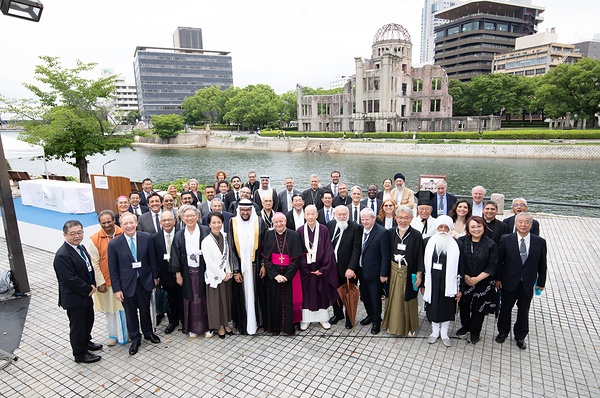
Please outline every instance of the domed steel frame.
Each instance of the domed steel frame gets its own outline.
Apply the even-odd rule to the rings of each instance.
[[[392,24],[387,24],[380,28],[375,35],[373,40],[373,44],[391,42],[403,42],[408,43],[412,45],[410,34],[406,28],[399,24],[391,23]]]

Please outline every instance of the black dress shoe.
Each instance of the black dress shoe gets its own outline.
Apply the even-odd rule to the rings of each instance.
[[[170,334],[174,331],[177,326],[176,324],[169,323],[167,327],[165,329],[165,334]]]
[[[496,342],[500,343],[504,343],[507,337],[507,335],[502,334],[498,334],[495,339]]]
[[[226,335],[225,333],[223,334],[219,334],[218,332],[218,337],[221,339],[225,339]]]
[[[380,325],[378,324],[373,324],[372,328],[371,329],[371,334],[377,335],[380,331]]]
[[[139,341],[135,342],[132,342],[132,343],[129,349],[129,355],[135,355],[138,351],[139,348],[141,344],[141,342]]]
[[[524,350],[528,347],[523,339],[517,339],[517,346],[522,350]]]
[[[352,327],[352,324],[348,318],[346,318],[345,328],[348,329],[352,329],[353,325]]]
[[[333,315],[329,320],[329,323],[333,325],[338,323],[341,320],[345,318],[342,316]]]
[[[103,345],[101,344],[90,342],[87,345],[87,349],[90,351],[96,351],[102,349]]]
[[[233,330],[227,331],[227,330],[225,331],[226,335],[231,336],[234,334]]]
[[[366,317],[360,321],[360,324],[364,326],[370,324],[371,322],[371,318],[372,317],[368,316]]]
[[[149,340],[151,343],[156,344],[160,343],[161,341],[159,337],[156,334],[152,333],[151,335],[147,336],[144,337],[145,340]]]
[[[470,331],[467,328],[463,327],[462,327],[456,331],[456,335],[460,337],[465,335]]]
[[[479,335],[477,335],[471,334],[469,340],[470,343],[472,344],[476,344],[480,339]]]
[[[77,355],[74,359],[76,363],[93,363],[98,361],[102,358],[100,356],[87,352],[85,354],[78,356]]]

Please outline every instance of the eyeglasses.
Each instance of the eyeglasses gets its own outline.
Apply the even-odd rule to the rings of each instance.
[[[159,221],[162,223],[173,222],[175,221],[174,218],[170,218],[168,219],[163,219]]]
[[[84,235],[84,231],[82,230],[78,231],[73,231],[68,233],[69,236],[73,237],[78,236],[82,236]]]
[[[393,207],[393,205],[391,204],[385,204],[384,207]]]
[[[516,203],[511,206],[513,207],[526,207],[528,206],[522,203]]]

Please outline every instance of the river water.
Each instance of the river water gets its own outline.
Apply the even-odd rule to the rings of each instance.
[[[105,156],[98,155],[90,158],[89,174],[102,174],[102,164],[112,159],[117,159],[106,166],[106,174],[125,176],[138,181],[148,177],[157,182],[168,181],[183,177],[198,179],[202,183],[214,182],[216,170],[225,170],[229,179],[234,175],[240,175],[244,181],[248,171],[253,170],[259,175],[266,174],[270,176],[272,185],[277,190],[283,189],[285,177],[292,176],[298,189],[308,189],[309,174],[319,174],[323,185],[330,183],[329,175],[332,170],[340,170],[343,181],[350,185],[359,185],[366,191],[367,184],[374,183],[380,187],[383,180],[399,172],[405,174],[407,186],[415,191],[420,174],[446,174],[450,192],[457,195],[470,195],[471,187],[482,184],[487,190],[488,197],[491,193],[503,193],[507,198],[524,197],[529,200],[555,202],[580,203],[600,205],[600,195],[596,194],[592,184],[600,179],[600,162],[589,160],[570,160],[412,157],[399,155],[381,156],[312,153],[264,152],[251,149],[247,151],[238,151],[199,149],[172,149],[138,147],[134,150],[125,149],[118,153],[110,152]],[[539,205],[530,205],[530,211],[570,215],[600,217],[600,209]],[[44,173],[44,166],[42,160],[9,159],[13,170],[23,170],[36,175]],[[48,172],[61,175],[79,176],[77,170],[68,164],[58,161],[48,161]],[[16,137],[15,133],[2,133]]]

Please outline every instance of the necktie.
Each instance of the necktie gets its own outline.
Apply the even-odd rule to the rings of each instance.
[[[138,207],[137,206],[133,208],[134,210],[134,214],[139,215]]]
[[[129,243],[130,249],[135,263],[136,261],[137,263],[137,252],[135,242],[133,237],[131,238],[130,239],[130,245]]]
[[[443,213],[444,211],[444,196],[440,196],[439,199],[439,206],[438,208],[440,214],[440,212]]]
[[[375,200],[371,199],[371,208],[374,212],[375,210],[375,206],[374,201]]]
[[[328,223],[330,219],[329,214],[329,210],[327,210],[325,211],[326,215],[326,223]]]
[[[526,244],[524,238],[521,238],[520,245],[520,253],[522,264],[524,264],[527,258],[527,253]]]
[[[78,245],[77,248],[81,257],[83,258],[87,266],[88,272],[90,277],[90,281],[94,280],[93,279],[92,274],[92,269],[87,257],[81,245]]]
[[[337,196],[337,185],[334,185],[332,186],[333,190],[333,195],[334,197]]]
[[[239,192],[236,192],[236,200],[239,201],[240,200],[239,196]]]
[[[358,223],[358,212],[357,207],[354,207],[354,221]]]
[[[366,242],[368,239],[369,233],[364,233],[363,236],[363,237],[362,245],[363,249]]]
[[[170,253],[171,243],[171,235],[169,234],[168,233],[166,237],[167,239],[167,244],[166,251],[168,255]]]
[[[160,222],[159,218],[159,214],[155,214],[156,230],[156,232],[160,232],[161,230]]]

